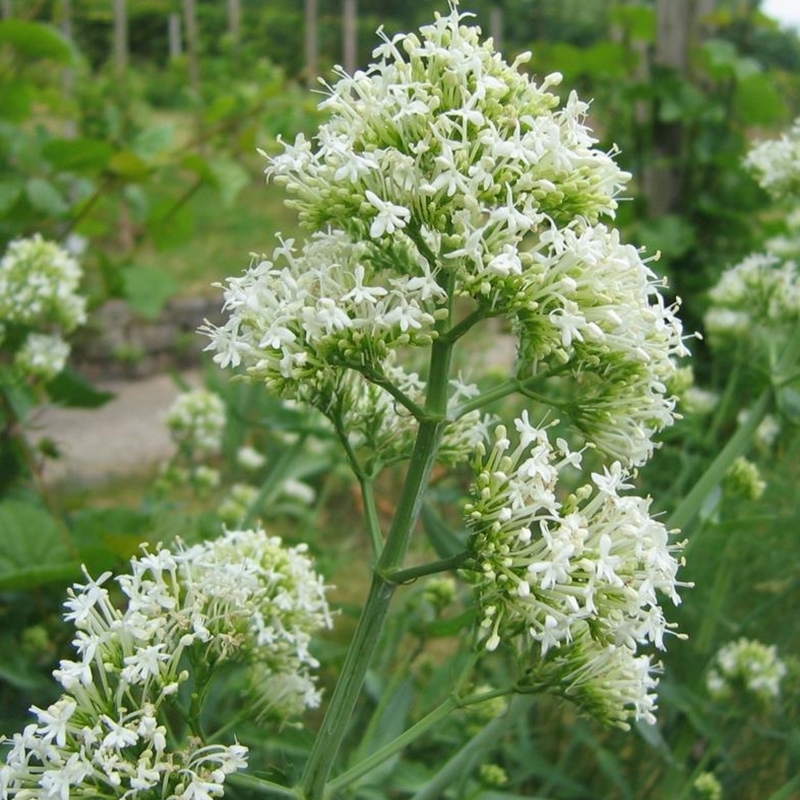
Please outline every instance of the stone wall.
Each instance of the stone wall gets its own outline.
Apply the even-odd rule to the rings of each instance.
[[[209,341],[196,330],[207,319],[218,324],[222,321],[220,297],[210,298],[172,298],[156,319],[147,318],[133,310],[123,300],[110,300],[92,313],[88,323],[73,340],[73,365],[89,379],[128,379],[143,378],[172,369],[185,369],[197,366],[201,360],[201,352]]]

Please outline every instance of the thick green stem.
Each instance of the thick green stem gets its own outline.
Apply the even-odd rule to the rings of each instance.
[[[385,578],[393,583],[400,585],[412,582],[421,577],[446,571],[458,569],[466,563],[470,556],[469,552],[466,550],[451,557],[403,569],[396,569],[384,574]]]
[[[374,490],[374,484],[372,479],[364,478],[360,480],[360,485],[368,533],[372,546],[375,559],[379,559],[383,546],[383,538],[377,511]]]
[[[425,414],[421,421],[400,500],[388,535],[375,569],[369,594],[342,668],[341,676],[334,689],[300,783],[302,796],[310,800],[318,800],[324,797],[327,780],[348,727],[351,716],[359,696],[368,667],[377,646],[396,585],[382,576],[400,568],[407,551],[410,538],[420,512],[423,498],[434,465],[445,420],[451,355],[451,345],[433,342]]]

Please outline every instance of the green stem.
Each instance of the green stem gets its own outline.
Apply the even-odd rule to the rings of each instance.
[[[424,494],[429,482],[445,421],[451,353],[451,345],[435,342],[432,346],[430,371],[424,417],[421,421],[401,496],[387,539],[377,563],[368,597],[345,659],[340,677],[335,687],[301,779],[303,797],[313,800],[324,797],[326,782],[346,732],[370,662],[376,649],[396,584],[382,577],[400,567],[407,551],[411,535],[419,515]]]
[[[256,789],[266,797],[289,798],[293,800],[298,800],[301,796],[296,789],[283,786],[262,778],[246,773],[235,772],[230,775],[227,780],[234,784],[249,788]]]
[[[548,377],[552,377],[555,373],[551,372],[547,374],[537,375],[521,380],[515,377],[507,380],[471,399],[466,401],[455,408],[451,415],[453,419],[457,419],[474,410],[482,408],[491,403],[518,392],[548,405],[556,405],[552,400],[532,392],[534,386],[545,381]]]
[[[425,411],[422,406],[415,402],[389,379],[376,370],[362,366],[350,365],[353,369],[361,373],[367,380],[385,390],[401,405],[409,411],[416,419],[420,419],[424,417]]]
[[[414,795],[412,800],[435,800],[440,797],[446,788],[455,785],[459,778],[463,777],[469,768],[470,762],[484,751],[496,746],[501,733],[507,725],[507,721],[504,715],[493,720],[468,742],[445,764],[443,768]]]
[[[706,497],[721,481],[735,459],[746,452],[758,427],[770,408],[773,398],[772,388],[766,388],[750,411],[744,424],[739,428],[719,454],[672,514],[666,523],[668,528],[685,528],[700,508]]]
[[[488,317],[484,309],[478,308],[469,314],[451,329],[442,337],[442,341],[451,344],[455,343],[459,339],[471,330],[473,326]]]
[[[380,523],[377,512],[374,489],[374,481],[370,478],[359,479],[368,533],[375,558],[379,559],[384,543]]]
[[[303,448],[306,436],[302,434],[292,446],[283,451],[264,481],[255,499],[248,509],[246,514],[241,523],[242,529],[247,529],[254,523],[265,502],[275,494],[281,482],[285,479],[287,468]]]
[[[432,711],[392,741],[379,749],[350,769],[340,775],[328,784],[326,796],[333,797],[340,791],[366,775],[381,764],[404,749],[410,744],[445,718],[460,705],[452,695]]]
[[[384,573],[384,577],[389,581],[397,585],[407,584],[416,580],[421,577],[446,571],[457,569],[465,564],[469,557],[469,552],[466,550],[451,557],[404,569],[395,569]]]

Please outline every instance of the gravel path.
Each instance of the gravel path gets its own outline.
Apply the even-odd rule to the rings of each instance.
[[[170,376],[158,375],[150,378],[133,381],[98,382],[96,388],[113,392],[115,397],[99,409],[73,409],[45,407],[34,415],[31,436],[33,441],[48,437],[56,443],[61,453],[61,459],[45,463],[44,478],[47,483],[62,483],[91,484],[145,470],[171,455],[173,449],[164,420],[167,409],[181,390]],[[190,372],[182,376],[192,387],[201,385],[199,374]]]

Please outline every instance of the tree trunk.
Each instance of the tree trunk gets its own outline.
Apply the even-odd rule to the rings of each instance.
[[[318,74],[318,4],[317,0],[305,0],[305,61],[306,81],[309,88],[315,88]]]
[[[13,17],[13,11],[12,0],[0,0],[0,18],[5,19]]]
[[[343,0],[343,18],[342,22],[343,30],[343,66],[346,72],[351,75],[354,73],[357,67],[357,0]]]
[[[126,71],[128,63],[128,25],[126,0],[114,0],[113,5],[114,30],[113,47],[113,55],[114,69],[118,76],[123,74]]]

